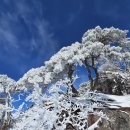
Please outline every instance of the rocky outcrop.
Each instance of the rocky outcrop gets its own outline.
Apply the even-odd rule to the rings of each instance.
[[[98,84],[95,89],[103,93],[108,94],[119,95],[130,94],[130,75],[128,74],[116,72],[107,71],[105,72],[100,73],[100,76]]]
[[[94,129],[97,130],[130,130],[130,109],[129,108],[125,110],[127,111],[118,110],[114,110],[116,109],[112,110],[108,109],[107,111],[107,109],[103,110],[104,114],[105,112],[108,118],[108,120],[104,120],[98,124],[99,126],[99,128]],[[98,121],[98,117],[94,117],[93,119],[95,123],[97,119]],[[91,124],[91,120],[89,120],[89,124]]]
[[[102,120],[98,122],[98,126],[100,127],[93,129],[96,130],[130,130],[130,108],[129,110],[127,109],[126,111],[111,109],[112,110],[108,109],[104,109],[103,112],[106,113],[106,114],[108,118],[108,120],[104,119],[102,119]],[[96,116],[97,115],[90,114],[88,118],[88,126],[92,126],[94,123],[98,121],[100,117]],[[78,130],[80,129],[76,128],[71,124],[67,124],[66,129],[64,130]]]

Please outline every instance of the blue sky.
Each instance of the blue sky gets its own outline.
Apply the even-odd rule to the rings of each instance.
[[[1,0],[0,3],[0,74],[6,74],[11,77],[17,80],[26,72],[33,67],[37,67],[43,65],[44,61],[48,59],[61,48],[70,44],[76,41],[81,41],[82,36],[85,31],[98,25],[102,27],[109,27],[114,26],[122,29],[126,29],[130,30],[130,0]]]

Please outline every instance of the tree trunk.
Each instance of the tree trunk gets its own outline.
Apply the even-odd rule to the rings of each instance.
[[[94,86],[95,88],[98,84],[99,79],[99,75],[96,67],[92,68],[94,69],[96,77],[95,80]]]
[[[10,111],[9,113],[6,109],[3,115],[3,123],[1,129],[2,130],[8,130],[10,125]],[[5,105],[7,109],[9,106],[9,96],[6,92],[6,98]]]
[[[78,92],[73,85],[73,76],[72,78],[73,74],[74,70],[73,71],[73,66],[72,65],[68,65],[68,77],[70,81],[70,84],[72,85],[68,85],[68,87],[71,86],[72,92],[74,95],[75,96],[79,95],[78,94]],[[68,82],[68,84],[69,84],[69,83]],[[68,91],[68,90],[67,89],[67,91]]]
[[[90,86],[92,90],[93,88],[93,79],[91,73],[90,67],[87,61],[87,59],[85,59],[84,63],[87,71],[88,73],[88,77],[90,81]]]
[[[97,68],[95,64],[95,59],[92,55],[92,67],[94,71],[96,76],[94,84],[94,86],[95,88],[97,84],[98,85],[99,76]]]

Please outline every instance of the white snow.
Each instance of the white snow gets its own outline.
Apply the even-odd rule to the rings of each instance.
[[[130,95],[119,96],[115,95],[107,95],[108,98],[114,100],[113,102],[109,103],[107,103],[111,105],[111,107],[115,108],[119,106],[122,107],[126,107],[130,108]]]

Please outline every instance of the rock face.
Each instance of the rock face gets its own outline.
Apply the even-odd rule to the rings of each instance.
[[[100,74],[99,83],[96,87],[95,89],[98,90],[103,93],[108,94],[119,95],[130,94],[130,75],[122,73],[114,72],[109,72],[109,70],[106,74],[106,72]]]
[[[112,110],[108,109],[104,109],[103,112],[106,113],[106,114],[108,118],[108,120],[103,120],[103,121],[98,123],[99,127],[100,128],[96,128],[93,130],[130,130],[130,109],[128,108],[121,108],[120,110],[118,109],[119,110],[113,109],[114,110],[110,109]],[[98,116],[91,114],[90,115],[88,119],[88,125],[90,126],[96,122],[99,118]],[[68,124],[65,130],[80,130],[75,128],[70,124]],[[97,111],[99,111],[98,109]]]
[[[126,113],[126,111],[118,110],[104,110],[104,113],[106,113],[109,119],[107,120],[109,121],[103,121],[100,125],[100,127],[95,130],[130,130],[130,111],[129,109]]]
[[[117,97],[118,99],[118,96],[129,95],[130,93],[130,77],[129,73],[128,75],[123,73],[111,72],[107,71],[107,73],[105,72],[101,74],[99,79],[98,84],[99,85],[95,86],[95,90],[96,90],[99,92],[110,95],[118,95]],[[107,115],[108,119],[107,121],[105,120],[101,122],[100,121],[99,128],[94,129],[96,130],[130,130],[130,109],[129,102],[127,106],[128,108],[123,108],[123,107],[118,104],[122,103],[121,102],[120,97],[118,101],[118,103],[116,99],[115,101],[116,105],[113,105],[114,107],[102,109],[99,109],[103,111],[103,113]],[[85,83],[80,85],[79,93],[83,94],[88,90],[90,89],[90,83]],[[99,117],[93,116],[94,117],[90,116],[88,122],[89,126],[90,126],[99,119]],[[120,108],[117,108],[115,107],[119,105],[120,106]],[[126,98],[127,102],[126,103],[126,105],[129,100]],[[112,103],[114,101],[113,99]],[[109,105],[109,100],[108,103]],[[112,108],[114,109],[111,109]]]
[[[112,129],[115,130],[130,130],[130,115],[124,112],[119,111],[115,111],[110,113],[109,111],[110,114],[108,114],[110,117],[110,124]]]

